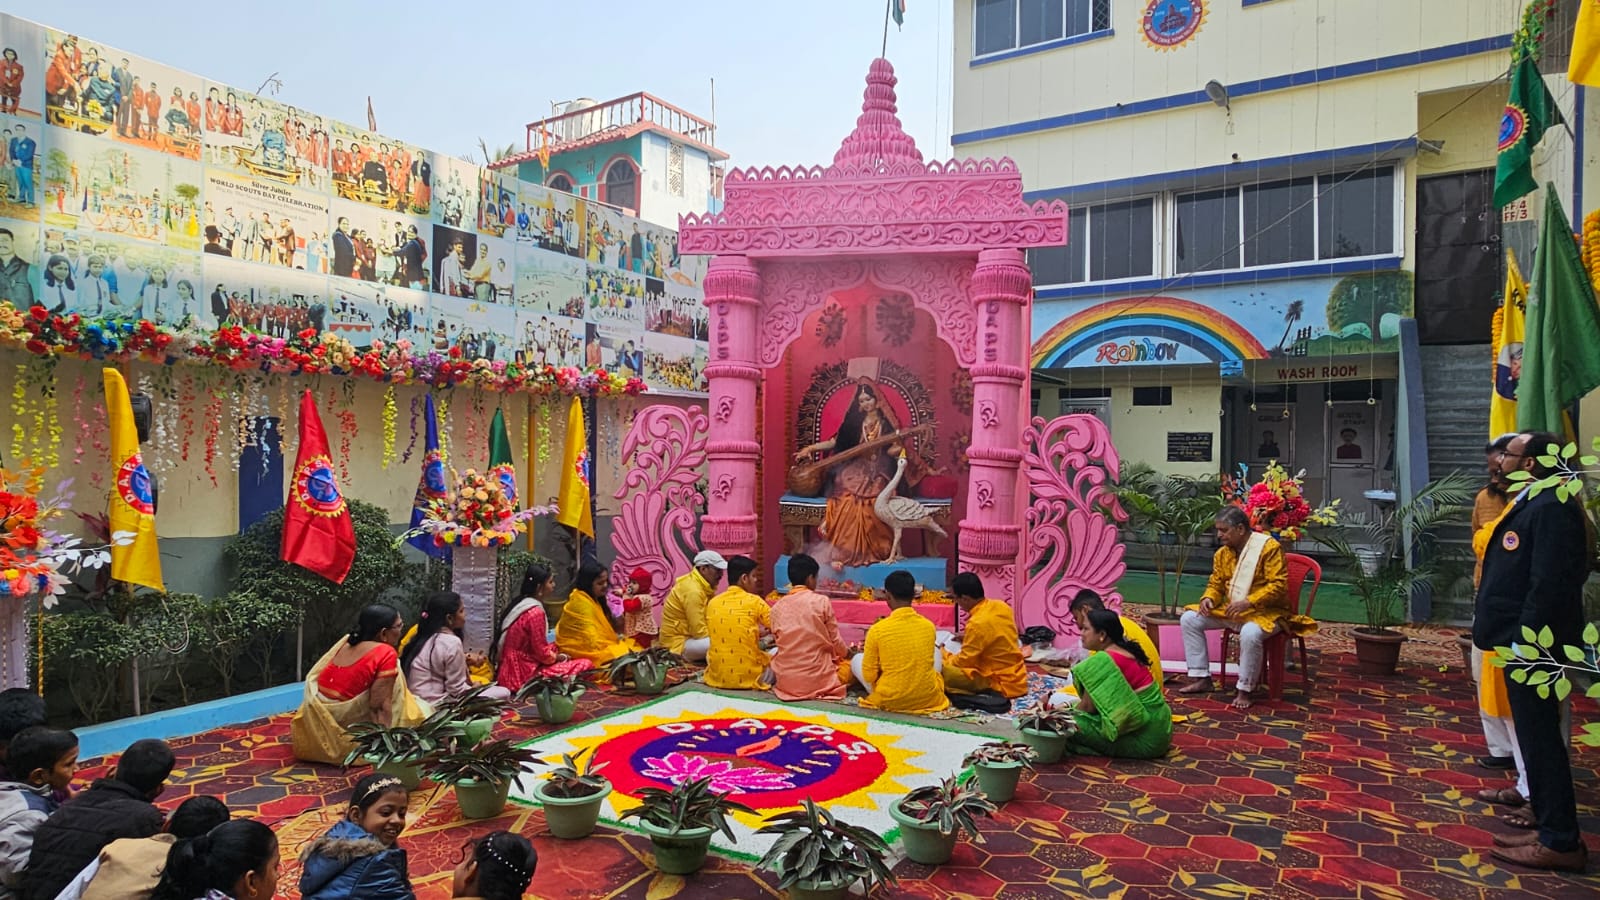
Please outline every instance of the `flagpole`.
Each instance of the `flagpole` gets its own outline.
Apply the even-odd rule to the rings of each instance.
[[[880,58],[886,58],[887,37],[891,6],[896,0],[886,0],[884,18],[883,29],[882,46],[880,52]]]

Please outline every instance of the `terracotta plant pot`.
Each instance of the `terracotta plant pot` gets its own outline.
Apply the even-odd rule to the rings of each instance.
[[[687,875],[696,872],[703,867],[709,848],[714,829],[706,828],[682,829],[674,833],[642,820],[638,824],[641,831],[650,837],[653,845],[658,869],[664,874]]]
[[[890,808],[891,817],[899,825],[902,844],[908,859],[924,865],[941,865],[950,861],[956,842],[956,833],[943,834],[936,824],[927,824],[914,819],[902,812],[897,800]]]
[[[535,797],[543,806],[547,824],[555,837],[562,839],[577,839],[586,837],[594,832],[604,802],[612,791],[611,784],[607,782],[605,788],[593,794],[574,798],[552,796],[546,792],[548,781],[538,782],[533,791]]]
[[[1392,676],[1396,672],[1402,644],[1408,639],[1403,635],[1393,631],[1358,628],[1352,632],[1356,644],[1357,674],[1377,676]]]

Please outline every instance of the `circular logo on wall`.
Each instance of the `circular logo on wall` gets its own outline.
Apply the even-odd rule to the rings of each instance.
[[[685,782],[710,777],[712,791],[733,793],[742,802],[759,809],[793,806],[808,796],[820,804],[849,795],[876,783],[887,771],[888,761],[873,743],[858,735],[825,726],[775,718],[703,718],[641,728],[611,737],[595,750],[594,763],[609,763],[605,771],[620,792],[634,796],[643,787],[669,788]]]
[[[1498,141],[1498,151],[1503,152],[1521,141],[1526,129],[1526,115],[1521,109],[1513,105],[1507,105],[1504,110],[1499,130]]]
[[[337,486],[329,457],[321,454],[302,461],[295,474],[295,485],[296,499],[306,508],[317,515],[336,516],[343,512],[345,504]]]
[[[151,478],[148,471],[142,462],[141,455],[136,452],[123,461],[119,468],[116,483],[118,494],[126,504],[140,514],[149,515],[154,514],[154,496]]]
[[[1189,42],[1202,27],[1207,13],[1204,0],[1149,0],[1143,13],[1141,31],[1145,42],[1157,50],[1167,50],[1179,48]]]

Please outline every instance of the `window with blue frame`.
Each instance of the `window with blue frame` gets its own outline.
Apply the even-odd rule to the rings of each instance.
[[[1156,198],[1146,197],[1090,206],[1072,206],[1069,211],[1069,243],[1062,247],[1040,248],[1029,251],[1029,261],[1036,285],[1060,285],[1150,277],[1156,273]]]
[[[1109,30],[1111,19],[1111,0],[974,0],[974,57],[981,57],[1040,45]]]

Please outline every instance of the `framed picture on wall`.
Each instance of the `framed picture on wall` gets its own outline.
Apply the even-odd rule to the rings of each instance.
[[[1249,446],[1251,462],[1264,463],[1275,461],[1286,461],[1292,453],[1292,419],[1288,414],[1287,408],[1262,409],[1252,413]]]
[[[1337,404],[1331,417],[1330,440],[1330,459],[1335,464],[1372,464],[1376,450],[1374,429],[1375,407],[1363,403],[1351,404]]]

